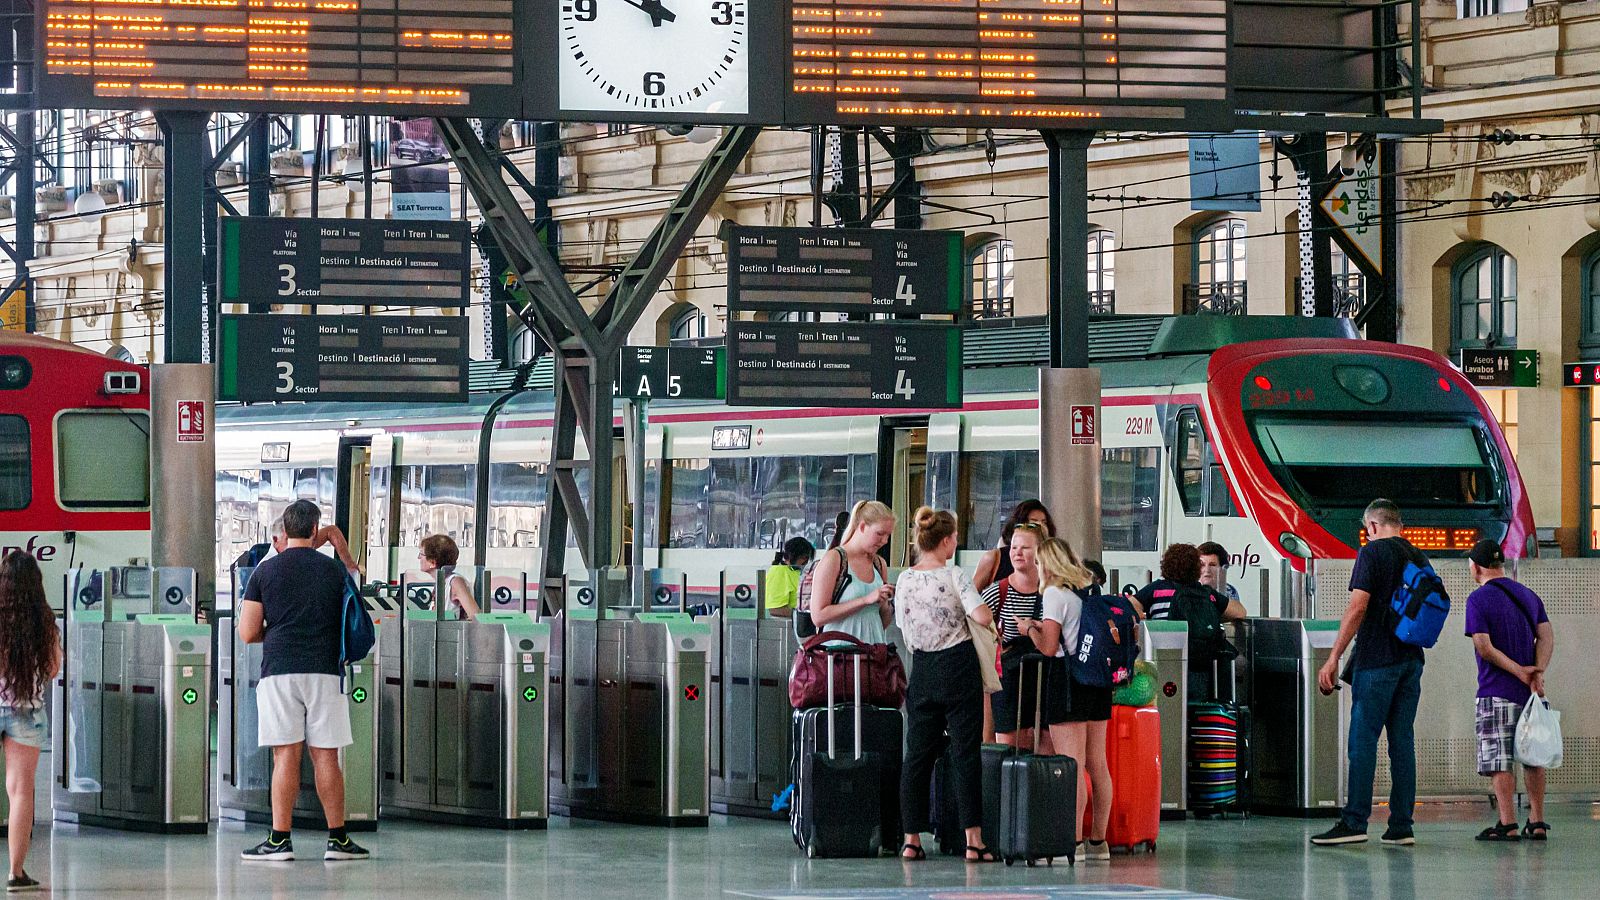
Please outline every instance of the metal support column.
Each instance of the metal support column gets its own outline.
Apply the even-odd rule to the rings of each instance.
[[[247,154],[246,169],[248,189],[248,201],[247,214],[254,217],[270,216],[271,194],[271,182],[270,119],[259,116],[250,123],[247,139]],[[253,314],[267,314],[270,310],[270,304],[251,304],[248,311]]]
[[[1396,140],[1378,141],[1380,180],[1381,189],[1380,214],[1383,227],[1381,250],[1382,271],[1372,295],[1357,321],[1369,339],[1388,342],[1399,342],[1400,271],[1399,248],[1399,179],[1398,175],[1400,143]]]
[[[1054,368],[1085,368],[1089,366],[1088,343],[1088,149],[1096,134],[1088,131],[1048,131],[1042,133],[1048,148],[1049,216],[1048,276],[1049,292],[1050,366]]]
[[[157,115],[164,142],[164,362],[211,362],[215,328],[203,260],[206,195],[206,170],[210,161],[207,130],[209,112],[164,112]]]
[[[1313,132],[1294,135],[1290,140],[1280,139],[1277,143],[1278,151],[1287,155],[1298,176],[1309,184],[1312,227],[1310,231],[1311,275],[1313,294],[1313,309],[1315,317],[1330,317],[1335,314],[1331,264],[1332,242],[1330,229],[1318,207],[1332,185],[1332,175],[1327,163],[1327,133]]]

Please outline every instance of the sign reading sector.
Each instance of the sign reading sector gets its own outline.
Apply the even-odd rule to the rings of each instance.
[[[229,315],[223,317],[220,399],[244,401],[461,402],[467,401],[468,321],[467,317],[327,316],[273,315]]]
[[[724,395],[724,351],[722,347],[679,348],[630,346],[622,348],[616,394],[631,400],[687,399],[721,399]]]
[[[469,302],[470,233],[467,223],[460,221],[415,221],[340,219],[300,219],[269,217],[229,217],[222,220],[222,301],[233,303],[329,305],[463,307]]]
[[[826,311],[945,315],[959,313],[961,306],[961,232],[871,229],[735,227],[729,239],[729,311]]]
[[[470,105],[474,115],[517,116],[520,112],[513,0],[469,0],[454,4],[431,0],[41,0],[44,38],[43,77],[39,86],[40,106],[151,109],[381,109],[394,111],[463,110]]]
[[[962,406],[962,359],[960,326],[953,323],[807,323],[729,322],[726,341],[728,358],[727,403],[733,406],[797,406],[932,409]]]
[[[870,123],[894,122],[1024,128],[1079,128],[1160,127],[1227,130],[1232,118],[1229,78],[1229,0],[790,0],[788,120],[791,124]]]

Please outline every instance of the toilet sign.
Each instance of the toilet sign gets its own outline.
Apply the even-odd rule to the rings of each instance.
[[[1094,445],[1097,441],[1096,408],[1092,405],[1072,405],[1070,411],[1071,445]]]
[[[204,401],[196,400],[178,400],[177,405],[176,430],[176,440],[180,443],[205,442],[207,426]]]

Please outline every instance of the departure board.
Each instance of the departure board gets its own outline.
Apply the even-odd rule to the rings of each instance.
[[[844,312],[949,315],[960,311],[962,299],[962,233],[957,231],[762,227],[734,226],[728,241],[728,306],[730,311],[839,311]]]
[[[1229,0],[790,0],[788,120],[791,124],[890,123],[1105,130],[1115,128],[1226,129],[1232,117],[1228,80]]]
[[[470,104],[473,115],[517,115],[520,111],[512,0],[87,0],[42,0],[44,51],[40,105],[96,108],[325,109],[464,112]]]
[[[469,302],[470,228],[464,221],[325,219],[266,217],[228,217],[221,220],[221,301],[231,303],[322,305],[463,307]]]
[[[962,336],[959,324],[880,322],[858,323],[804,323],[730,322],[727,329],[727,404],[734,406],[802,406],[918,409],[959,408],[962,404]]]
[[[468,318],[462,317],[267,315],[225,315],[222,321],[219,399],[244,401],[465,402],[467,398]]]

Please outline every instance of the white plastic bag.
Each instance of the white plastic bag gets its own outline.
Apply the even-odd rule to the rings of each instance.
[[[1563,749],[1560,725],[1560,712],[1552,708],[1544,698],[1534,694],[1530,698],[1522,713],[1515,731],[1514,752],[1516,760],[1525,766],[1548,769],[1559,768],[1563,760]]]

